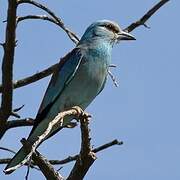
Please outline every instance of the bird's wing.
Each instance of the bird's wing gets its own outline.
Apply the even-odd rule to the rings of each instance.
[[[100,90],[99,91],[97,95],[99,95],[101,93],[105,86],[107,79],[107,75],[104,80]]]
[[[32,134],[32,133],[39,123],[44,119],[48,112],[51,107],[58,98],[62,92],[65,87],[67,86],[74,76],[81,62],[83,56],[81,51],[79,48],[75,48],[62,59],[61,60],[57,69],[53,75],[51,79],[48,87],[46,91],[43,99],[39,109],[38,113],[36,117],[35,123],[30,134]]]

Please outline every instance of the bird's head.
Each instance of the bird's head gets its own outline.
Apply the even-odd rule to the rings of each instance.
[[[91,24],[87,29],[81,39],[80,42],[84,42],[85,41],[90,42],[100,40],[102,40],[109,43],[113,45],[114,43],[119,42],[122,40],[135,40],[135,37],[128,33],[124,31],[120,28],[118,24],[112,21],[106,20],[100,20],[102,21],[97,21]]]

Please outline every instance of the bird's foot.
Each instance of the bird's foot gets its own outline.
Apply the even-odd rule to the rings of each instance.
[[[76,119],[79,123],[79,120],[85,120],[89,121],[92,116],[88,113],[83,111],[79,106],[78,106],[71,107],[77,111],[77,117]]]

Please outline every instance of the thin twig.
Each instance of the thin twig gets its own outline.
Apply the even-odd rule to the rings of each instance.
[[[160,0],[157,4],[153,6],[150,10],[137,21],[133,23],[124,29],[124,31],[129,32],[133,31],[134,29],[142,25],[144,25],[145,27],[149,27],[145,24],[148,19],[154,14],[159,10],[157,9],[160,9],[163,5],[169,1],[171,0]]]
[[[0,147],[0,150],[2,150],[10,152],[14,154],[16,154],[16,152],[8,148],[2,147]]]
[[[118,87],[119,86],[118,82],[117,82],[115,77],[109,69],[108,72],[108,73],[113,82],[113,85],[114,83],[115,87]]]
[[[51,22],[57,25],[58,25],[57,20],[56,22],[53,18],[46,16],[48,15],[26,15],[28,16],[17,17],[17,23],[21,22],[21,21],[30,19],[31,20],[35,19],[44,20]]]
[[[26,15],[28,16],[17,17],[17,24],[22,21],[27,20],[42,20],[50,22],[56,25],[62,29],[62,26],[58,23],[60,22],[58,22],[53,18],[49,17],[46,15]],[[78,41],[75,42],[76,44],[77,42]],[[74,41],[74,39],[72,40]]]
[[[115,145],[121,145],[124,143],[121,141],[119,141],[115,139],[115,140],[109,142],[102,145],[98,147],[93,149],[92,152],[97,153],[106,149]],[[49,160],[49,162],[53,165],[60,165],[72,162],[73,161],[77,160],[77,159],[79,156],[79,154],[77,154],[73,156],[70,156],[62,160]],[[11,158],[3,158],[5,159],[0,159],[0,164],[6,164],[10,162]],[[32,163],[31,162],[31,167],[35,168],[34,165],[36,164]],[[27,165],[26,163],[25,165]]]
[[[98,147],[93,149],[92,152],[97,153],[101,151],[106,149],[115,145],[121,145],[124,143],[121,141],[119,141],[115,139],[115,140],[109,142]],[[64,164],[77,160],[77,159],[79,156],[79,154],[77,154],[73,156],[70,156],[62,160],[50,160],[50,163],[54,165],[58,165],[62,164],[60,165]]]
[[[114,145],[121,145],[124,143],[121,141],[119,141],[116,139],[110,142],[100,146],[92,150],[95,154],[96,153],[100,151],[104,150]]]
[[[27,170],[25,178],[25,180],[28,180],[28,178],[30,171],[31,164],[32,156],[28,162],[27,161],[28,166],[27,164]]]
[[[20,4],[26,3],[31,4],[43,10],[49,14],[57,23],[67,34],[72,41],[76,44],[79,42],[79,39],[77,35],[65,26],[62,20],[63,19],[61,19],[55,15],[55,13],[45,6],[39,3],[32,0],[19,0],[18,2],[18,6]]]

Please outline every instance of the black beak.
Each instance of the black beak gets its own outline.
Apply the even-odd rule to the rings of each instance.
[[[116,39],[121,40],[136,40],[136,38],[129,33],[128,33],[124,31],[123,31],[119,33],[118,34],[118,38]]]

